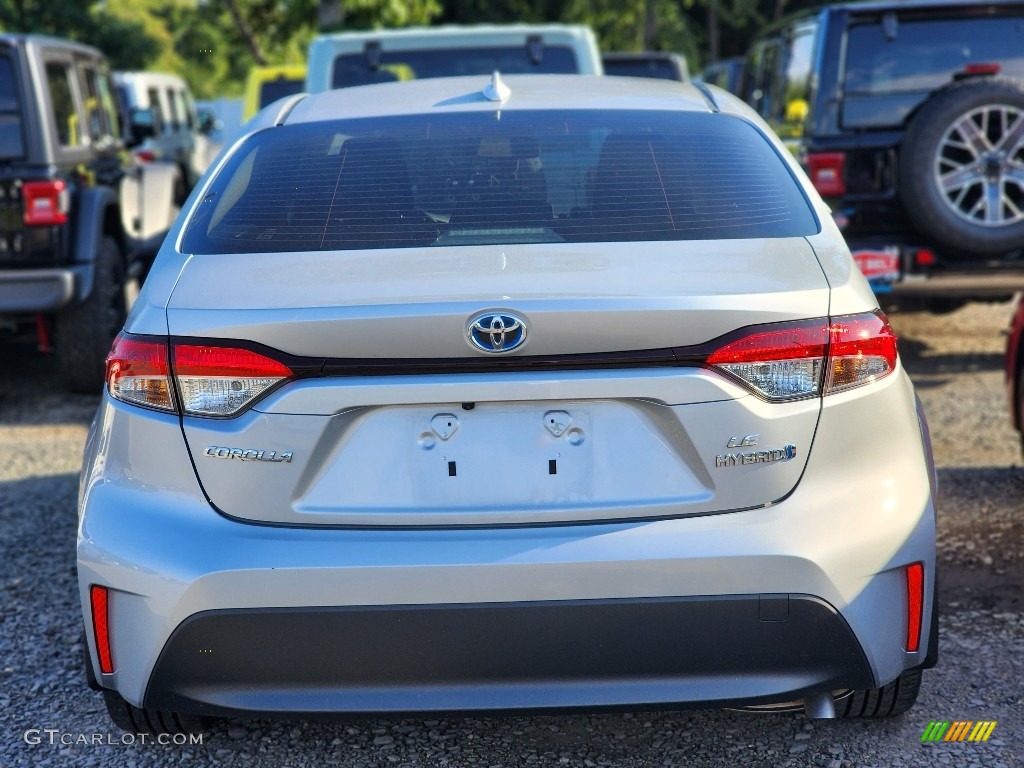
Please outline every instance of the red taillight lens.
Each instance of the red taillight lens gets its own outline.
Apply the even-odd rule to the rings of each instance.
[[[106,361],[106,381],[109,393],[117,400],[163,411],[175,411],[170,385],[167,341],[136,337],[122,333],[116,338]]]
[[[893,371],[897,355],[895,335],[881,311],[848,316],[782,323],[748,329],[744,335],[721,346],[706,358],[706,363],[728,373],[768,400],[779,401],[834,393],[874,381]]]
[[[986,75],[998,75],[1001,70],[1001,65],[997,63],[975,63],[964,66],[962,73],[969,76]]]
[[[833,318],[830,328],[829,370],[825,388],[826,394],[842,391],[878,380],[894,371],[897,355],[897,340],[885,316],[880,312]]]
[[[26,226],[51,226],[67,223],[70,206],[70,193],[65,182],[61,180],[45,181],[27,182],[22,185],[23,213],[23,220]]]
[[[251,350],[203,345],[175,344],[174,349],[173,369],[184,413],[193,415],[228,416],[236,414],[276,384],[292,376],[292,370],[281,362]]]
[[[151,150],[146,149],[144,150],[136,150],[134,153],[135,158],[142,163],[147,163],[156,161],[157,158],[155,153]]]
[[[846,194],[846,189],[844,176],[845,162],[845,153],[834,152],[836,153],[809,153],[806,158],[808,174],[814,186],[823,197],[838,197]]]
[[[906,650],[910,652],[917,652],[920,647],[920,637],[922,624],[924,593],[924,583],[923,564],[918,562],[907,566],[906,571],[907,601],[907,627]]]
[[[752,329],[743,337],[727,343],[708,356],[706,362],[737,377],[758,393],[772,401],[819,395],[828,336],[826,321],[822,319],[792,323],[782,323],[758,329]]]
[[[101,672],[105,674],[111,674],[114,670],[110,645],[108,605],[108,590],[104,587],[93,584],[90,588],[90,599],[95,643],[100,665]]]

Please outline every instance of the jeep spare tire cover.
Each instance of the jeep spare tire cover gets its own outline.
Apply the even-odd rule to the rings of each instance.
[[[984,257],[1024,248],[1024,82],[1006,78],[986,77],[963,80],[937,93],[922,106],[912,119],[904,137],[900,157],[900,195],[908,216],[922,233],[933,240],[935,246],[948,248],[966,256]]]

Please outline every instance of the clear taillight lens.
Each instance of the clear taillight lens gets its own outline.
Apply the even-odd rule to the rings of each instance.
[[[106,361],[106,382],[110,395],[120,401],[164,411],[176,411],[170,387],[167,341],[130,336],[122,333],[116,338]]]
[[[230,416],[236,414],[276,384],[292,376],[291,368],[275,360],[252,350],[204,345],[175,344],[174,349],[173,369],[184,414],[215,416]]]
[[[706,363],[728,374],[762,397],[772,401],[790,400],[842,391],[878,380],[894,370],[897,356],[896,338],[884,315],[878,312],[775,324],[747,329],[740,337],[727,342],[709,355]]]
[[[707,358],[706,362],[740,380],[755,392],[769,400],[786,400],[819,395],[821,387],[828,336],[826,320],[821,319],[813,321],[801,321],[749,329],[744,335],[718,348]]]

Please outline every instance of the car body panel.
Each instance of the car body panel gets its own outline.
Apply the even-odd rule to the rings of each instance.
[[[876,302],[821,201],[792,157],[749,108],[717,89],[636,79],[625,96],[615,78],[508,77],[513,96],[502,103],[480,101],[487,78],[424,81],[300,97],[263,111],[246,130],[356,116],[573,108],[677,109],[741,119],[763,131],[821,224],[815,233],[774,239],[512,244],[265,253],[179,253],[189,216],[181,218],[125,328],[139,344],[241,347],[290,362],[298,373],[235,415],[216,419],[148,410],[104,396],[87,442],[80,492],[79,587],[87,623],[91,585],[107,586],[114,672],[96,675],[100,684],[136,706],[229,715],[428,711],[769,704],[885,685],[929,664],[935,587],[934,473],[923,415],[901,363],[851,389],[771,403],[707,356],[756,326],[792,320],[840,326],[848,313],[878,320]],[[358,637],[373,646],[373,668],[393,672],[367,678],[326,647],[323,677],[310,674],[317,639],[349,626],[378,628]],[[473,347],[466,335],[479,313],[507,313],[530,324],[524,347],[497,356]],[[921,646],[908,652],[907,567],[923,564]],[[500,644],[455,656],[470,638],[492,637],[506,625],[530,635],[501,665]],[[779,663],[752,641],[789,637],[806,666]],[[646,615],[679,630],[628,644],[636,628],[621,617]],[[244,647],[218,680],[213,662],[189,660],[198,641],[213,656]],[[685,620],[722,615],[751,632],[708,631]],[[559,680],[552,659],[574,647],[581,665]],[[849,665],[838,664],[822,638],[849,638]],[[445,667],[430,679],[411,659],[428,659],[440,652]],[[651,659],[623,660],[630,648],[653,649]],[[533,668],[525,658],[550,646],[552,655]],[[209,182],[192,193],[192,212],[206,200]],[[304,658],[288,659],[291,638]],[[400,633],[379,630],[409,619]],[[97,639],[87,634],[94,669]]]
[[[309,49],[306,90],[313,94],[332,89],[332,75],[335,59],[340,56],[374,56],[386,58],[387,54],[434,52],[441,53],[450,65],[443,74],[449,76],[468,74],[463,71],[459,54],[460,49],[526,49],[532,40],[538,40],[545,46],[554,46],[571,53],[574,73],[585,75],[602,75],[600,54],[594,34],[588,27],[581,25],[547,24],[482,25],[449,25],[327,34],[314,38]],[[371,65],[371,74],[381,70],[392,79],[408,79],[417,75],[406,67],[389,70],[386,61],[383,67]],[[501,68],[500,62],[487,64],[478,74],[489,75],[493,70]],[[542,59],[536,64],[538,72],[545,72]]]
[[[923,661],[932,604],[931,580],[924,601],[922,652],[903,652],[901,565],[921,559],[930,573],[934,571],[934,512],[923,444],[909,380],[902,373],[882,384],[878,399],[853,392],[835,396],[825,409],[803,481],[789,497],[767,508],[729,514],[663,520],[536,527],[415,530],[353,530],[254,525],[228,519],[213,510],[197,482],[175,418],[150,413],[142,419],[106,395],[88,440],[82,487],[79,569],[83,606],[88,616],[88,584],[109,584],[113,591],[116,673],[99,677],[137,706],[143,703],[148,680],[167,637],[192,614],[230,606],[234,608],[397,605],[797,592],[817,595],[839,610],[860,641],[879,684]],[[887,414],[888,439],[878,441],[873,425],[880,409]],[[125,451],[135,444],[168,446],[163,451]],[[850,451],[862,439],[873,443],[875,451]],[[680,700],[699,691],[682,690]]]

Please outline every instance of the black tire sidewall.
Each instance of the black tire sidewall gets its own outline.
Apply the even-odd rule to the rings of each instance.
[[[123,324],[126,316],[125,295],[125,268],[117,241],[106,235],[101,242],[94,266],[93,290],[85,300],[68,306],[57,315],[54,337],[56,356],[59,372],[66,386],[76,393],[98,393],[102,387],[105,373],[105,359],[115,336]]]
[[[970,111],[987,106],[1004,105],[1024,111],[1024,83],[1006,78],[992,78],[981,81],[975,79],[959,82],[936,94],[921,107],[911,120],[900,148],[899,173],[899,188],[901,200],[908,216],[918,229],[939,247],[954,251],[961,255],[979,257],[993,256],[1024,248],[1024,221],[995,228],[979,226],[957,215],[950,207],[934,179],[934,161],[943,137],[955,121]]]

